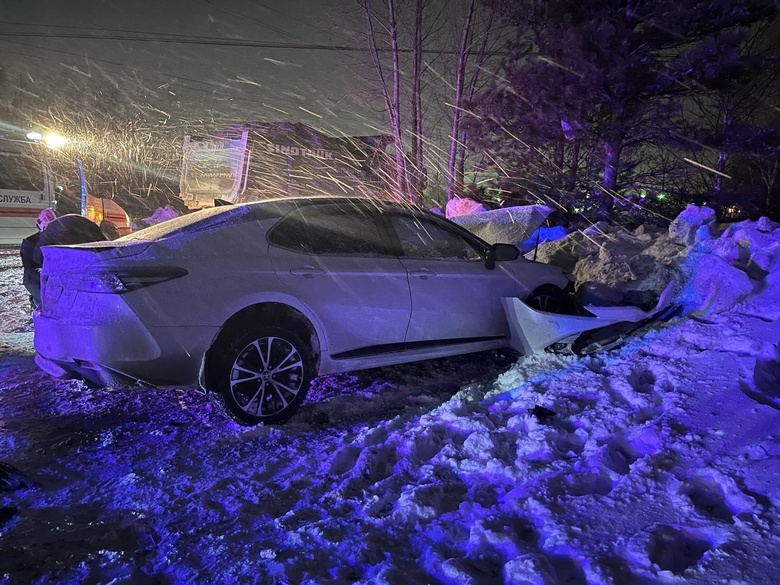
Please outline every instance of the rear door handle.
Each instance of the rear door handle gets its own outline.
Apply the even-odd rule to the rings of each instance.
[[[311,266],[305,266],[300,268],[294,268],[290,270],[290,274],[297,276],[303,276],[307,278],[311,278],[325,274],[325,271]]]
[[[420,269],[418,270],[413,270],[409,272],[410,276],[419,278],[424,279],[431,277],[436,276],[436,273],[430,270],[426,269]]]

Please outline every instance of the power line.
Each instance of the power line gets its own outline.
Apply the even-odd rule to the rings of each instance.
[[[141,42],[171,44],[188,44],[204,46],[227,46],[278,49],[297,50],[315,50],[353,52],[365,52],[369,49],[344,45],[327,45],[296,43],[284,43],[264,41],[246,41],[203,37],[169,36],[151,36],[116,34],[49,33],[23,32],[10,32],[0,31],[0,36],[7,37],[38,38],[60,38],[67,39]]]
[[[258,19],[250,17],[239,11],[223,6],[213,4],[208,0],[199,0],[203,5],[210,9],[222,11],[222,12],[242,21],[248,21],[278,33],[284,36],[300,40],[304,40],[301,36],[296,35]]]
[[[267,41],[229,39],[216,37],[209,37],[169,34],[160,34],[141,31],[124,31],[112,29],[92,29],[88,27],[64,27],[73,29],[102,31],[108,31],[95,33],[43,32],[0,31],[0,37],[45,38],[56,38],[86,40],[98,40],[140,42],[171,44],[187,44],[203,46],[219,46],[295,50],[309,50],[343,52],[369,52],[370,48],[349,45],[298,43],[286,43]],[[450,49],[423,49],[422,54],[442,54],[457,55],[458,51]],[[398,53],[412,53],[413,49],[398,48]],[[502,55],[506,52],[486,52],[488,56]],[[390,52],[392,49],[379,47],[378,52]],[[14,24],[1,22],[0,24]]]
[[[74,30],[91,31],[95,31],[107,33],[134,34],[143,35],[162,35],[173,38],[193,39],[206,38],[211,37],[202,37],[194,35],[187,35],[172,33],[157,33],[146,31],[127,29],[120,29],[99,27],[77,26],[73,25],[41,24],[13,21],[0,21],[0,25],[20,26],[44,29]],[[50,36],[49,33],[40,32],[39,36]]]

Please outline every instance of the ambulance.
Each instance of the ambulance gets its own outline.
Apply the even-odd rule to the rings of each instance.
[[[15,145],[0,142],[0,222],[0,246],[19,246],[22,240],[37,231],[36,221],[42,209],[51,208],[60,214],[64,213],[58,207],[58,198],[62,197],[55,188],[52,173],[45,167],[35,162],[33,157]],[[111,199],[97,197],[87,194],[85,216],[100,226],[104,222],[110,222],[116,229],[116,237],[126,235],[132,231],[130,218],[123,208]]]

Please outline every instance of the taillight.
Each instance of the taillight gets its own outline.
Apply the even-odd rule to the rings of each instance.
[[[180,267],[166,266],[152,267],[123,268],[111,269],[100,269],[88,271],[82,275],[78,283],[74,283],[76,289],[82,292],[110,294],[124,294],[145,287],[175,279],[187,275],[188,271]]]

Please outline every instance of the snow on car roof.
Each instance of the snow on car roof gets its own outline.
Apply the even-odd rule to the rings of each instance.
[[[297,197],[273,199],[235,205],[227,205],[204,209],[170,219],[127,235],[110,243],[115,246],[117,242],[137,240],[154,240],[166,237],[190,228],[197,229],[243,221],[248,219],[255,220],[280,217],[300,206],[313,204],[340,203],[371,205],[382,207],[394,204],[392,202],[349,197],[318,197]]]

